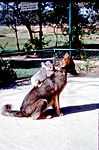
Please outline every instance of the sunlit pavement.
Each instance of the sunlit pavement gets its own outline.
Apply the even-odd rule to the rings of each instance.
[[[83,77],[68,77],[68,83],[63,91],[60,96],[60,102],[61,112],[65,115],[60,117],[55,117],[51,119],[39,120],[33,120],[30,118],[23,118],[7,117],[0,115],[0,150],[24,150],[34,150],[88,150],[97,150],[99,149],[98,144],[98,139],[99,141],[98,135],[99,119],[98,115],[99,101],[99,78]],[[13,89],[9,89],[1,90],[0,93],[0,109],[4,104],[9,103],[13,105],[13,109],[19,109],[23,99],[28,92],[31,88],[30,84],[27,86],[22,86],[16,87]]]

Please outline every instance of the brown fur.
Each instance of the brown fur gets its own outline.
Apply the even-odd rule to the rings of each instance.
[[[46,78],[42,83],[40,87],[35,87],[26,95],[20,108],[20,111],[15,111],[11,110],[11,105],[6,105],[3,107],[2,114],[8,116],[25,117],[32,117],[34,119],[39,119],[49,106],[52,106],[55,111],[56,115],[60,116],[61,115],[60,110],[59,100],[59,96],[61,92],[67,83],[67,73],[70,71],[71,74],[75,74],[76,75],[77,73],[75,69],[74,63],[68,54],[65,54],[64,58],[63,59],[59,61],[58,65],[54,65],[54,72],[51,76]],[[70,64],[71,62],[72,61],[72,64]]]

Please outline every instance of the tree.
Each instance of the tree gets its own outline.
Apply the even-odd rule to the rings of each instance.
[[[13,11],[14,13],[14,7],[12,7],[12,4],[7,2],[4,3],[0,5],[2,6],[1,9],[2,7],[2,12],[6,12],[3,14],[6,14],[2,17],[4,17],[3,20],[2,24],[3,23],[4,23],[9,27],[10,27],[14,30],[16,39],[16,44],[19,52],[20,50],[18,36],[17,26],[17,22],[16,17],[15,18]]]
[[[50,25],[53,27],[53,31],[56,37],[56,45],[57,47],[58,36],[56,31],[57,27],[61,29],[63,34],[65,33],[65,35],[68,34],[68,25],[66,28],[65,24],[68,24],[68,19],[69,21],[68,14],[68,3],[66,2],[59,2],[53,1],[51,2],[41,2],[40,5],[41,8],[37,10],[25,11],[21,11],[20,4],[20,2],[13,2],[13,5],[10,4],[12,3],[7,2],[3,3],[2,1],[2,5],[4,14],[2,14],[2,18],[6,18],[5,17],[8,13],[12,19],[13,17],[12,22],[10,18],[10,24],[18,25],[23,24],[21,25],[25,25],[28,30],[30,37],[30,41],[33,41],[35,33],[39,33],[42,39],[43,34],[44,33],[40,32],[42,29],[42,25]],[[97,18],[99,18],[98,11],[97,2],[92,3],[90,2],[82,2],[76,3],[78,2],[73,2],[72,20],[73,30],[73,41],[74,39],[75,43],[79,43],[76,47],[80,48],[80,41],[79,34],[80,36],[83,32],[82,31],[85,26],[87,27],[90,26],[90,31],[94,31],[95,27],[94,26],[95,23]],[[36,26],[34,25],[40,25],[41,30],[40,31],[37,31],[33,30],[32,26]],[[86,15],[84,11],[81,11],[85,9],[87,11]],[[74,44],[73,46],[75,47]],[[6,23],[8,23],[7,21]],[[16,31],[18,30],[14,30]],[[14,32],[16,33],[18,32]]]
[[[55,2],[47,2],[46,5],[45,10],[43,12],[44,17],[45,15],[44,20],[44,24],[49,25],[53,28],[53,33],[54,33],[56,38],[55,47],[59,46],[58,45],[58,35],[57,30],[60,29],[61,29],[61,30],[63,34],[67,33],[67,29],[64,27],[66,27],[67,19],[67,8],[68,4],[66,2],[62,3],[64,2],[57,2],[53,1]]]

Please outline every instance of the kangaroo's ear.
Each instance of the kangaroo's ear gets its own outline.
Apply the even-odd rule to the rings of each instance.
[[[64,58],[64,63],[67,65],[71,64],[70,63],[70,55],[67,53],[65,54],[63,60]]]

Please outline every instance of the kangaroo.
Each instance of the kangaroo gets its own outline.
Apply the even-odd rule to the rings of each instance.
[[[42,114],[46,111],[49,106],[53,106],[52,107],[54,110],[56,115],[59,116],[61,115],[60,109],[59,98],[60,94],[64,88],[67,83],[67,73],[69,72],[74,75],[77,75],[77,73],[75,69],[75,65],[72,59],[67,52],[64,56],[64,58],[62,59],[57,63],[53,65],[53,74],[52,74],[44,79],[46,80],[43,80],[41,85],[33,87],[30,91],[25,97],[23,101],[19,111],[15,111],[11,109],[11,105],[9,104],[5,105],[2,110],[2,114],[7,116],[24,117],[31,117],[36,120],[37,119],[41,119]]]

